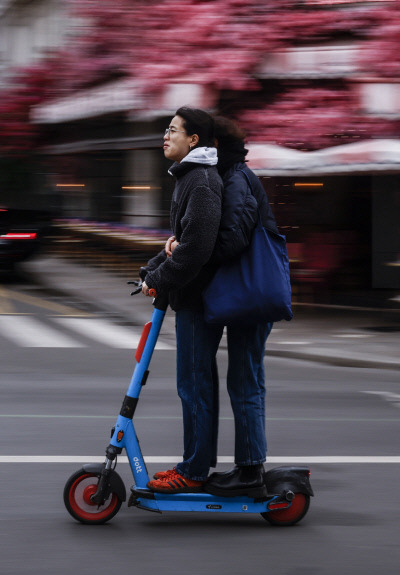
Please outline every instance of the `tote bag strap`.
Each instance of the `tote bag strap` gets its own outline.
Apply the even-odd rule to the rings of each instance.
[[[244,169],[239,168],[239,172],[240,170],[244,175],[247,181],[250,188],[252,195],[253,193],[253,187],[252,187],[250,179],[248,175]]]
[[[239,172],[240,170],[244,175],[247,181],[250,188],[251,192],[254,198],[253,190],[253,186],[252,185],[249,177],[245,170],[239,168]],[[262,227],[262,223],[260,211],[258,204],[258,201],[257,203],[258,222],[258,225]]]

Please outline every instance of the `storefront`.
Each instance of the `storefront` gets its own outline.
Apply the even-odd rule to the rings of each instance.
[[[306,284],[321,289],[328,286],[332,289],[384,289],[395,290],[400,288],[400,235],[398,222],[400,217],[400,142],[393,140],[374,140],[307,153],[290,150],[278,149],[273,146],[252,146],[250,154],[250,163],[261,179],[272,204],[282,232],[286,235],[292,264],[293,278],[300,286]]]
[[[249,144],[249,165],[261,179],[271,202],[280,228],[287,238],[294,283],[311,291],[367,289],[400,289],[400,238],[398,222],[400,218],[400,141],[375,139],[308,152],[304,152],[272,145]],[[140,117],[138,113],[127,118],[126,110],[140,106],[132,86],[114,84],[98,92],[94,89],[76,99],[66,99],[36,110],[32,117],[47,128],[47,139],[41,150],[42,157],[47,162],[50,185],[62,198],[62,216],[67,219],[76,218],[98,222],[113,222],[134,227],[168,230],[169,226],[169,205],[174,182],[168,174],[169,165],[162,152],[162,137],[172,112],[183,102],[171,101],[153,116]]]
[[[62,195],[63,216],[93,219],[103,221],[118,221],[131,225],[157,228],[169,226],[169,205],[174,182],[168,172],[170,164],[164,157],[162,150],[164,131],[176,110],[190,101],[193,107],[211,108],[215,103],[215,93],[209,87],[193,83],[169,84],[155,105],[155,112],[149,112],[151,105],[147,98],[146,103],[134,79],[123,79],[85,90],[81,90],[78,94],[35,107],[30,114],[32,122],[40,125],[43,141],[39,154],[47,166],[51,187]]]

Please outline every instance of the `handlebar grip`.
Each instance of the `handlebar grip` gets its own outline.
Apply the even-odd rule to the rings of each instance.
[[[157,298],[157,293],[155,289],[154,288],[150,288],[148,293],[149,295],[150,296],[155,298],[156,296]]]

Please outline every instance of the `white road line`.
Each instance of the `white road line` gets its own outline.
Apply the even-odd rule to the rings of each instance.
[[[380,397],[384,400],[390,403],[394,406],[400,408],[400,394],[392,393],[394,392],[382,391],[365,391],[361,393],[379,396]]]
[[[70,348],[85,347],[85,345],[71,338],[35,319],[27,316],[0,316],[0,325],[1,335],[20,346],[25,347],[65,348]]]
[[[290,345],[300,346],[301,345],[309,345],[313,342],[310,341],[300,340],[293,341],[295,340],[283,340],[275,341],[271,340],[271,344]]]
[[[374,334],[366,334],[352,333],[349,333],[345,334],[334,334],[333,337],[340,338],[357,338],[355,339],[362,338],[367,338],[374,337]]]
[[[267,464],[271,463],[288,464],[394,464],[400,464],[400,456],[299,456],[272,456],[267,458]],[[78,464],[104,462],[104,456],[51,456],[39,455],[35,456],[31,455],[4,455],[0,457],[0,463],[80,463]],[[181,460],[181,456],[144,456],[146,463],[175,463]],[[234,463],[233,457],[226,456],[218,457],[218,463]],[[128,463],[127,456],[121,456],[117,459],[119,463]]]
[[[61,348],[84,348],[91,344],[86,344],[71,336],[62,332],[60,328],[72,330],[79,335],[111,347],[121,349],[136,349],[143,330],[115,325],[110,322],[95,318],[74,318],[68,317],[52,318],[58,324],[57,328],[52,327],[43,322],[24,314],[20,316],[16,315],[0,315],[0,335],[20,347]],[[156,345],[156,350],[173,350],[175,347],[159,340]]]
[[[89,338],[93,339],[111,347],[120,348],[136,349],[140,339],[142,330],[138,331],[133,328],[118,326],[97,318],[77,318],[63,317],[61,318],[55,318],[55,321],[62,326],[84,335]],[[169,350],[174,349],[169,345],[159,341],[154,349],[163,350]]]
[[[381,417],[377,418],[367,417],[362,418],[358,417],[329,417],[268,417],[266,422],[292,422],[296,421],[301,422],[334,422],[341,423],[352,422],[350,423],[366,422],[371,423],[392,422],[399,423],[399,417]],[[64,419],[104,419],[111,420],[116,418],[116,413],[107,415],[101,414],[92,415],[94,414],[54,414],[0,414],[0,419],[4,418],[13,419],[53,419],[57,420]],[[182,420],[182,415],[177,415],[170,416],[168,415],[149,415],[147,416],[135,415],[134,420]],[[233,421],[233,416],[220,416],[218,420],[225,421]]]

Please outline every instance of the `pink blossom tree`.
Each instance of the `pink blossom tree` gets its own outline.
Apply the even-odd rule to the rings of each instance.
[[[221,95],[220,103],[224,105],[224,96],[231,102],[230,112],[243,122],[251,139],[274,142],[294,147],[312,149],[367,137],[398,134],[398,125],[394,122],[372,120],[363,116],[358,109],[356,99],[346,78],[339,82],[269,82],[267,87],[257,76],[257,71],[267,54],[290,47],[351,39],[362,41],[365,47],[359,70],[373,70],[377,75],[398,77],[399,71],[399,55],[398,51],[400,12],[396,2],[374,8],[369,5],[334,9],[305,6],[300,2],[292,0],[269,2],[262,0],[117,0],[100,2],[93,0],[73,0],[73,11],[81,20],[78,32],[71,37],[66,48],[48,57],[41,65],[21,72],[14,88],[2,95],[0,110],[1,153],[22,152],[36,145],[37,129],[30,124],[29,111],[33,105],[50,99],[73,94],[82,89],[122,77],[136,78],[148,105],[152,107],[168,84],[181,81],[203,84]]]

